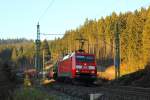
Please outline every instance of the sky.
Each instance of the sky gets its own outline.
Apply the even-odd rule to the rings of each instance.
[[[124,13],[128,11],[133,11],[137,9],[139,10],[142,7],[147,8],[150,4],[150,0],[0,0],[0,39],[4,39],[13,38],[13,39],[17,38],[36,39],[36,31],[37,33],[36,26],[39,21],[40,27],[40,32],[46,34],[64,34],[66,30],[75,29],[81,25],[83,25],[84,22],[86,18],[91,19],[99,19],[99,18],[107,16],[107,15],[111,15],[112,12],[120,13],[120,12]],[[62,37],[62,35],[50,35],[44,36],[46,35],[41,35],[41,39],[44,39],[53,40],[57,37]]]

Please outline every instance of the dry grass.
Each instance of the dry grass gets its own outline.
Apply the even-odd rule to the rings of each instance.
[[[109,66],[104,72],[100,72],[99,70],[98,75],[98,77],[101,78],[111,80],[115,79],[115,66]],[[137,71],[137,69],[130,69],[128,68],[133,68],[128,66],[125,64],[121,64],[120,68],[120,72],[121,76],[127,74]]]

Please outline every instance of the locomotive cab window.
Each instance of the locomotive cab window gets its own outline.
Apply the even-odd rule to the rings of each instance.
[[[76,60],[80,62],[94,62],[95,60],[94,56],[76,56]]]
[[[76,56],[76,60],[81,62],[85,61],[85,56]]]
[[[95,58],[94,60],[94,56],[86,56],[86,61],[89,62],[94,62]]]

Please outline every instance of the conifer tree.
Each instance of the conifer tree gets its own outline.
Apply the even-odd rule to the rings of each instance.
[[[144,27],[143,34],[143,50],[144,58],[144,62],[145,60],[147,64],[148,63],[150,62],[150,13],[149,11],[147,18],[147,20]]]
[[[12,53],[11,59],[15,62],[17,61],[17,52],[16,48],[13,48]]]
[[[44,57],[45,61],[49,61],[51,58],[51,54],[49,48],[49,46],[47,40],[44,40],[41,47],[42,47],[42,49],[44,52]]]

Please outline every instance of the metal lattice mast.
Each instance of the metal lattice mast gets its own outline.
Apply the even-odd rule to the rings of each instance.
[[[116,29],[115,32],[115,57],[114,61],[115,67],[115,77],[117,80],[120,76],[120,37],[119,30],[118,23],[116,23],[115,28]]]
[[[35,66],[38,71],[40,71],[41,67],[40,69],[41,62],[40,64],[40,26],[38,21],[37,28],[37,37],[35,43],[36,41],[36,49],[35,54],[36,52],[35,57]]]

